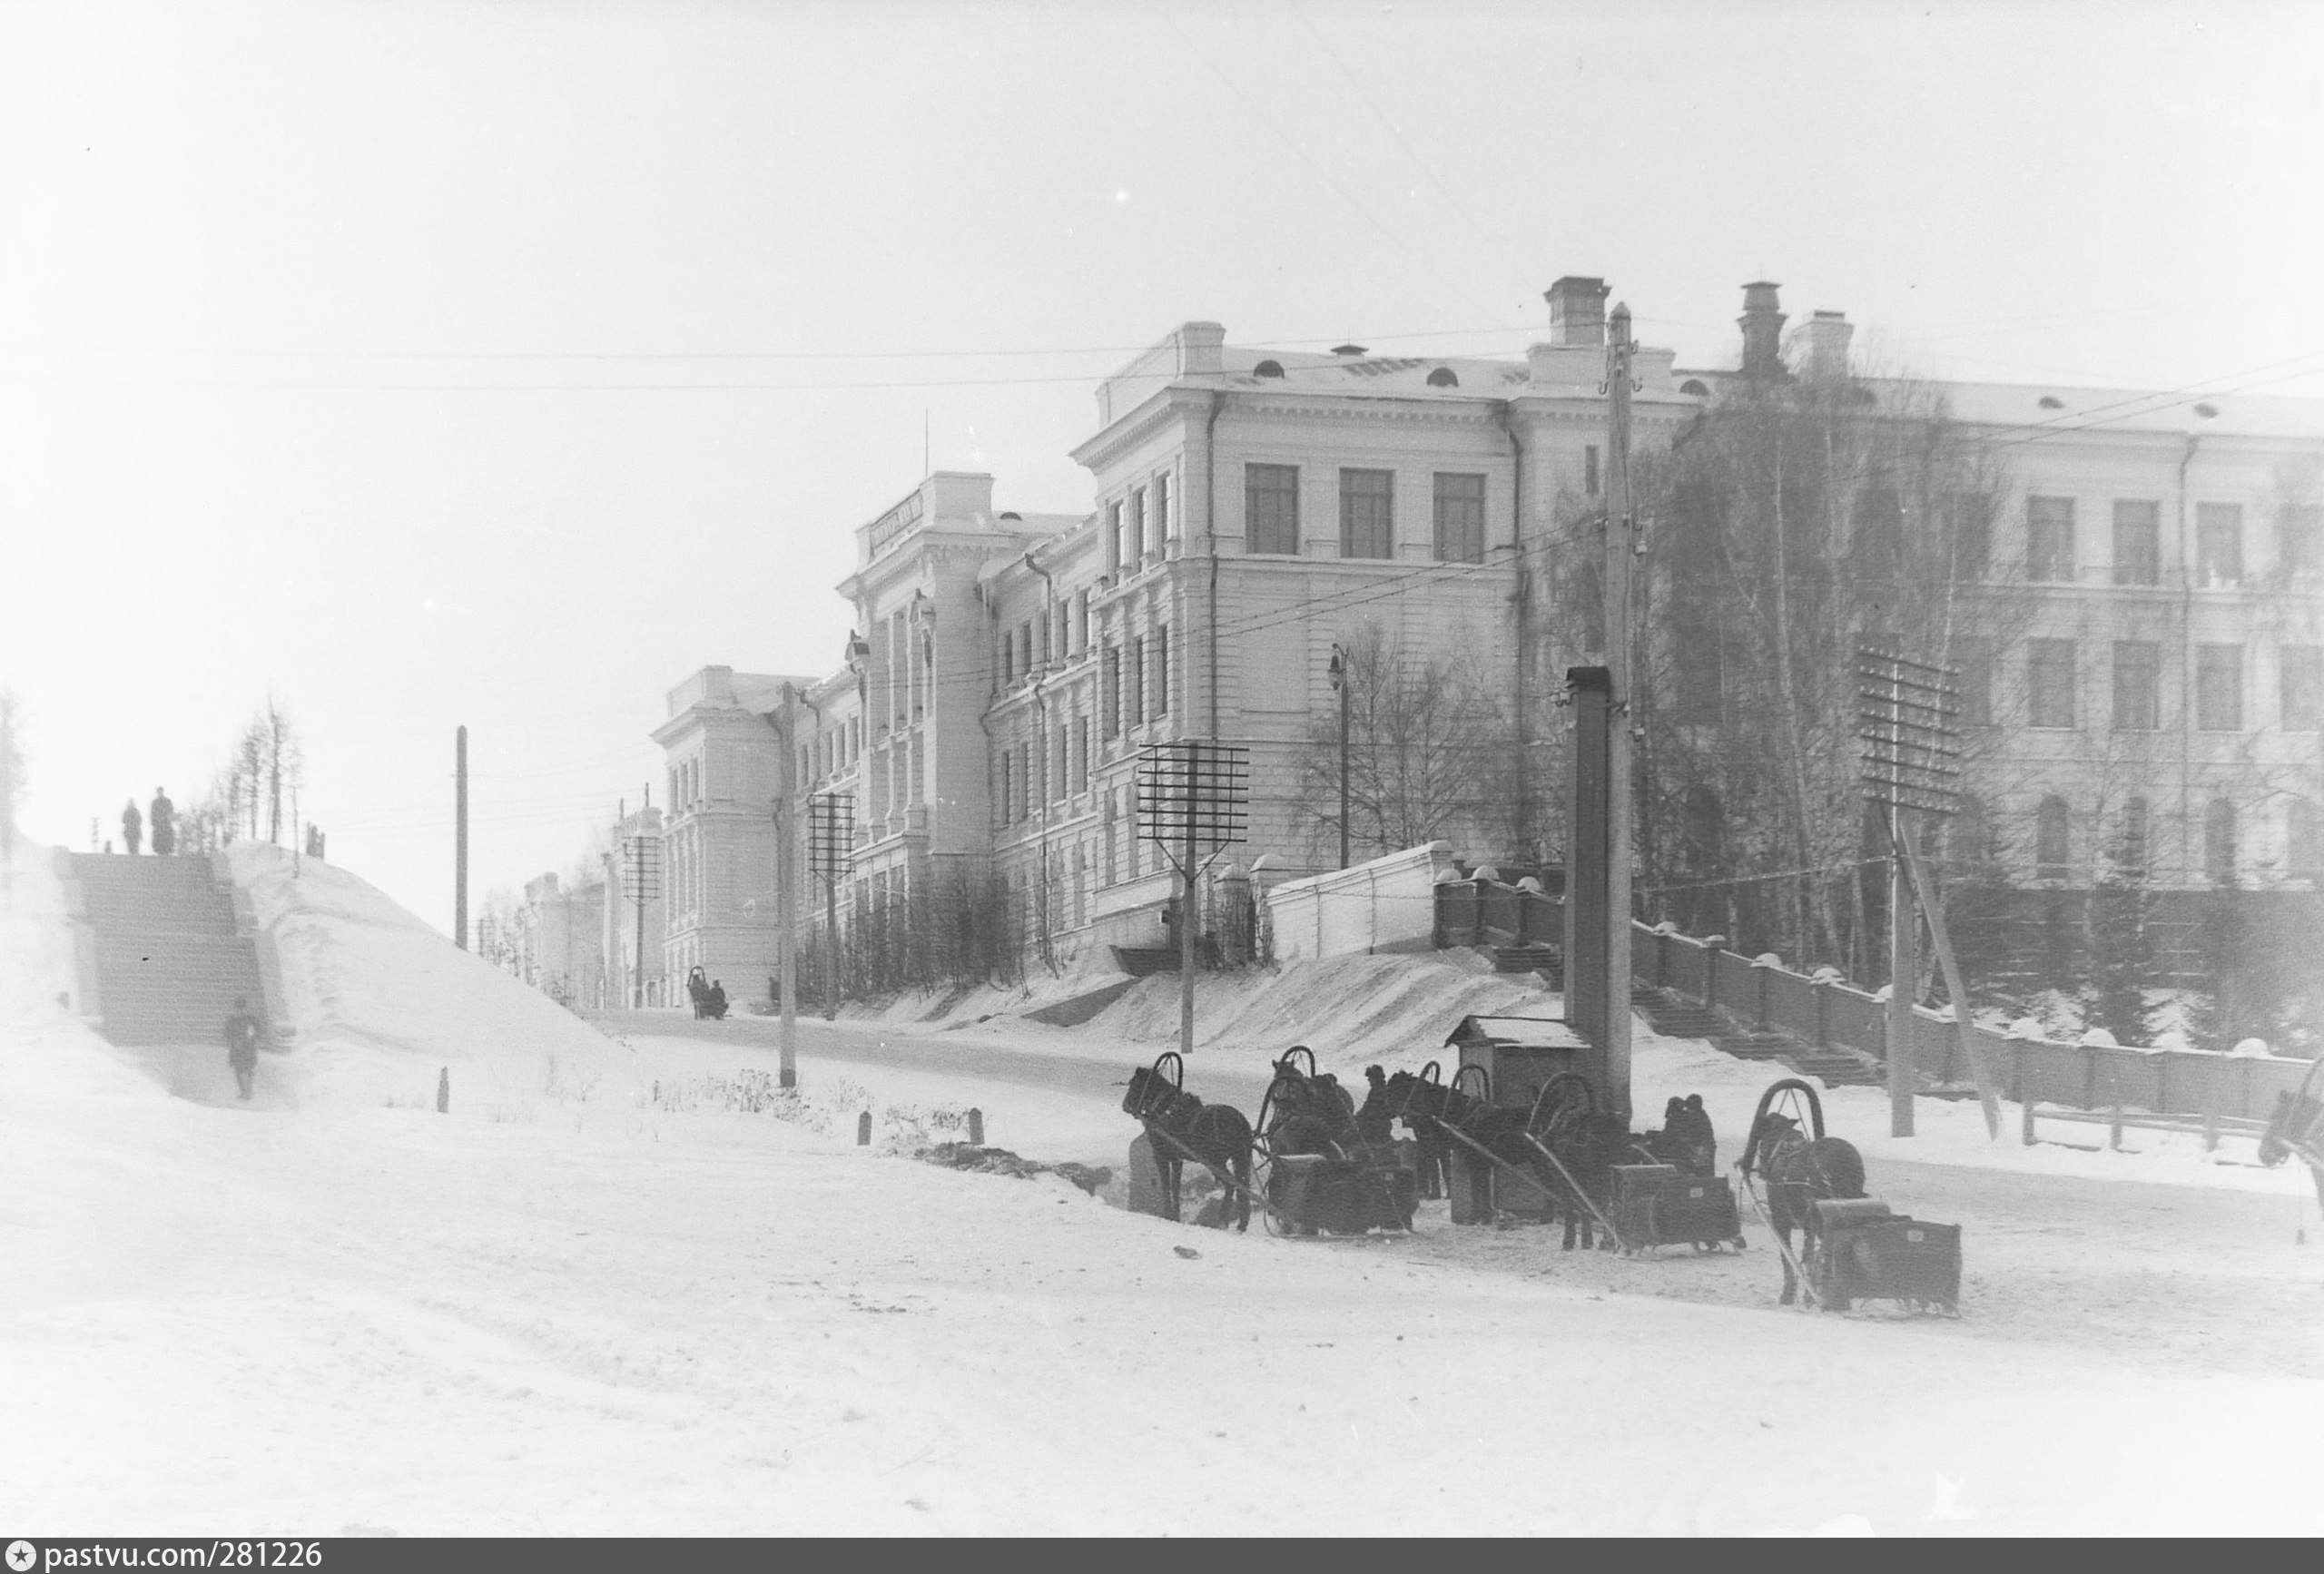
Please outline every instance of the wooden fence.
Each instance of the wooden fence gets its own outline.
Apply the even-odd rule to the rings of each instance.
[[[2309,1060],[2062,1042],[1977,1027],[1972,1030],[2009,1098],[2087,1109],[2125,1108],[2156,1114],[2266,1120],[2280,1095],[2297,1087],[2311,1064]],[[1635,979],[1722,1011],[1742,1027],[1779,1030],[1809,1044],[1849,1048],[1885,1060],[1887,1048],[1885,1003],[1827,971],[1810,978],[1787,969],[1777,960],[1749,958],[1664,926],[1632,925],[1632,966]],[[1435,940],[1439,946],[1562,944],[1562,902],[1555,897],[1484,879],[1448,880],[1436,886]],[[1937,1084],[1961,1084],[1971,1077],[1954,1024],[1946,1015],[1916,1007],[1915,1065]]]

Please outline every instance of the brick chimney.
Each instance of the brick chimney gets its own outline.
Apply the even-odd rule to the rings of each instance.
[[[1567,276],[1559,279],[1544,295],[1551,308],[1551,344],[1561,347],[1603,347],[1606,343],[1605,300],[1610,290],[1601,277]]]
[[[1778,284],[1768,280],[1745,284],[1744,313],[1738,320],[1743,338],[1741,373],[1748,379],[1781,379],[1787,375],[1780,355],[1780,337],[1786,318],[1778,307]]]
[[[1836,380],[1846,379],[1849,374],[1849,349],[1854,329],[1840,311],[1818,310],[1804,327],[1806,374],[1812,379]]]

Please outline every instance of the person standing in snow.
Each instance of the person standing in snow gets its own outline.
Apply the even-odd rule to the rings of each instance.
[[[714,980],[704,999],[704,1010],[712,1019],[724,1020],[728,1010],[728,1000],[723,987],[723,980]]]
[[[129,855],[136,856],[140,849],[142,818],[136,803],[132,800],[126,804],[121,818],[124,845]]]
[[[260,1018],[248,1010],[246,998],[239,996],[234,1000],[235,1011],[225,1019],[223,1034],[229,1051],[229,1061],[238,1085],[240,1098],[247,1102],[251,1097],[255,1067],[262,1028]]]
[[[174,851],[175,844],[173,805],[161,787],[157,786],[155,795],[149,807],[148,820],[153,853],[158,856],[169,855]]]

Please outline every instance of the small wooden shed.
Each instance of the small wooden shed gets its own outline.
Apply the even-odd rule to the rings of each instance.
[[[1588,1044],[1581,1033],[1562,1018],[1474,1015],[1464,1018],[1445,1041],[1446,1048],[1459,1050],[1459,1066],[1480,1065],[1489,1073],[1494,1104],[1505,1107],[1531,1107],[1543,1084],[1560,1072],[1582,1070]]]

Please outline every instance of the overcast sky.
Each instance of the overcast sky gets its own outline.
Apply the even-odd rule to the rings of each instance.
[[[1938,377],[2324,394],[2324,292],[2318,288],[2324,6],[2310,5],[1363,5],[586,4],[0,4],[0,673],[31,715],[29,834],[79,848],[161,782],[189,804],[271,688],[304,723],[311,755],[301,805],[343,862],[448,930],[452,729],[472,729],[475,893],[566,865],[658,770],[665,692],[699,665],[821,674],[840,663],[854,527],[920,479],[924,421],[936,467],[991,470],[1001,507],[1084,512],[1090,496],[1066,452],[1092,430],[1094,380],[1186,319],[1222,320],[1236,342],[1512,355],[1546,332],[1542,290],[1563,272],[1600,274],[1682,365],[1732,364],[1742,282],[1780,280],[1787,310],[1845,310],[1883,355]]]

